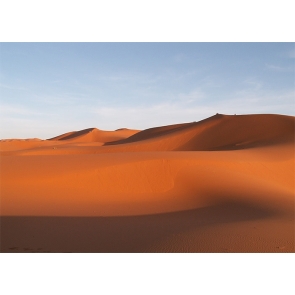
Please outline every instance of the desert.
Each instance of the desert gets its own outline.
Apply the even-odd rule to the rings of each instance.
[[[149,128],[144,130],[121,128],[114,131],[106,131],[95,128],[73,131],[45,140],[37,139],[4,139],[0,141],[1,157],[1,252],[26,252],[123,253],[162,252],[234,253],[247,252],[294,252],[295,226],[294,220],[295,200],[295,117],[275,114],[226,115],[217,114],[201,121]]]

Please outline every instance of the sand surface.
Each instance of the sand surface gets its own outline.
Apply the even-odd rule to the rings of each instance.
[[[141,131],[122,128],[115,131],[105,131],[94,128],[70,132],[47,140],[33,139],[20,140],[14,139],[0,141],[1,205],[1,252],[295,252],[295,117],[279,115],[222,115],[218,114],[202,121],[152,128]]]

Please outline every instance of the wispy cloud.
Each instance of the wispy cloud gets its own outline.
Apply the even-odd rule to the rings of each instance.
[[[17,105],[1,104],[0,107],[0,112],[1,116],[5,116],[20,115],[31,115],[35,112],[33,112],[27,108],[21,105]]]
[[[11,85],[0,83],[0,88],[8,89],[13,90],[28,90],[26,89],[28,88],[19,86],[13,85]]]
[[[110,74],[103,74],[90,77],[99,82],[120,83],[124,83],[124,85],[130,84],[139,85],[143,85],[161,83],[165,81],[175,81],[184,80],[195,76],[201,74],[202,70],[198,69],[182,71],[173,69],[169,68],[162,68],[161,70],[155,71],[151,73],[146,73],[139,71],[135,72],[133,71],[117,72]]]
[[[194,102],[199,101],[205,98],[205,94],[202,90],[198,89],[191,91],[188,93],[180,93],[178,96],[179,101],[185,103],[190,103]]]
[[[247,88],[240,91],[244,92],[242,91],[247,91],[251,90],[251,91],[255,90],[256,91],[262,88],[263,84],[259,79],[252,77],[246,79],[242,82],[247,86]]]
[[[138,83],[139,82],[143,82],[148,83],[146,82],[156,81],[155,77],[150,77],[152,76],[139,72],[135,72],[127,71],[125,72],[115,72],[117,73],[99,75],[94,77],[93,76],[94,80],[106,82],[125,82],[123,83],[130,82],[134,82]]]
[[[268,64],[266,64],[266,68],[273,71],[282,72],[287,72],[294,71],[294,66],[293,68],[289,66],[290,67],[284,67],[276,65]]]
[[[44,106],[57,106],[68,105],[68,106],[77,104],[81,104],[81,99],[85,98],[87,96],[83,93],[78,93],[72,92],[74,93],[67,92],[63,92],[65,93],[59,93],[55,95],[53,94],[34,94],[34,95],[30,97],[30,100],[35,102],[40,103]]]
[[[223,109],[227,109],[230,111],[248,113],[277,113],[291,115],[295,115],[295,90],[288,90],[283,92],[276,92],[262,91],[258,92],[252,91],[238,91],[233,94],[231,99],[227,100],[224,105]]]

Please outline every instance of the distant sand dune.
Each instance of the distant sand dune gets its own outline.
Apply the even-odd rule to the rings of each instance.
[[[295,117],[279,115],[222,115],[218,114],[202,121],[152,128],[141,131],[122,128],[115,131],[104,131],[94,128],[71,132],[46,140],[23,140],[1,141],[1,252],[33,252],[37,249],[54,252],[230,252],[294,252],[295,226],[294,218],[295,206]]]
[[[124,139],[138,132],[140,130],[120,129],[119,129],[115,131],[103,131],[96,128],[89,128],[79,131],[71,132],[49,139],[50,140],[66,140],[86,142],[102,142],[104,143],[117,140]]]
[[[56,147],[60,147],[72,149],[73,147],[84,146],[100,146],[105,144],[105,143],[119,140],[124,139],[140,131],[123,128],[115,131],[105,131],[94,128],[89,128],[79,131],[69,132],[47,140],[33,139],[19,140],[21,139],[9,139],[0,141],[0,151],[21,151],[25,153],[46,153],[50,153],[52,149],[56,149]],[[77,149],[74,149],[74,153],[78,153]]]

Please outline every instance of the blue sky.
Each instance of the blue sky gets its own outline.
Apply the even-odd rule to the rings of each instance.
[[[295,47],[294,43],[1,43],[0,52],[1,61],[0,68],[0,123],[1,127],[0,138],[27,138],[36,137],[44,139],[70,131],[93,127],[105,130],[114,130],[120,128],[146,129],[152,127],[185,122],[198,121],[217,113],[234,114],[269,113],[295,115]]]

